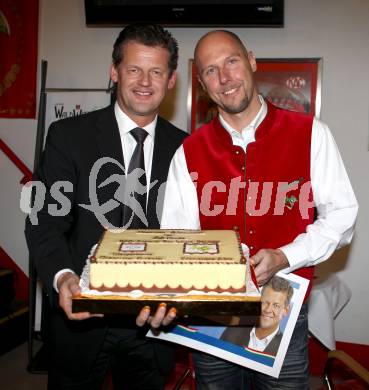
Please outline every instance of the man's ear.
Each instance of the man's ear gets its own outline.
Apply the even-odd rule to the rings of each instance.
[[[255,57],[252,51],[249,51],[248,54],[248,60],[250,64],[251,68],[253,72],[256,72],[257,68],[257,65]]]
[[[177,77],[177,75],[176,71],[173,71],[173,72],[169,79],[168,84],[168,90],[171,90],[175,85]]]
[[[115,83],[117,83],[118,79],[118,73],[117,69],[114,64],[111,64],[110,69],[110,76],[111,80]]]
[[[197,75],[197,78],[202,88],[205,92],[207,91],[206,88],[199,75]]]
[[[290,310],[290,305],[288,305],[284,307],[284,316],[287,316]]]

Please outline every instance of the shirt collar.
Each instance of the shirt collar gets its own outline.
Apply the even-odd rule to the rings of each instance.
[[[252,331],[251,329],[250,337],[252,337],[259,342],[261,342],[267,347],[268,345],[274,337],[279,331],[279,327],[272,333],[266,337],[262,339],[260,339],[256,336],[255,327],[253,327]]]
[[[128,133],[133,129],[139,127],[119,106],[117,102],[116,101],[114,108],[114,110],[120,134],[124,135]],[[150,123],[142,128],[146,130],[149,135],[153,138],[154,138],[157,121],[158,116],[156,115],[154,120]]]
[[[262,95],[258,95],[261,105],[260,109],[250,124],[243,128],[241,133],[229,125],[219,113],[219,118],[220,122],[227,132],[233,137],[243,137],[247,132],[250,138],[255,142],[255,133],[257,128],[261,123],[264,119],[267,113],[267,105]]]

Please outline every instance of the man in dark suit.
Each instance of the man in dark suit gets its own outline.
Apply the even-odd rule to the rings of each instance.
[[[241,322],[238,327],[230,327],[226,328],[221,336],[221,339],[238,345],[245,346],[276,356],[283,334],[280,328],[280,323],[284,317],[288,315],[290,307],[290,303],[293,293],[293,289],[288,280],[275,275],[268,283],[264,285],[261,294],[261,314],[258,323],[255,327],[243,326]]]
[[[256,337],[254,336],[256,328],[254,327],[230,327],[225,330],[221,336],[221,339],[232,343],[237,345],[246,346],[250,348],[258,350],[257,348],[253,348],[249,345],[251,337]],[[262,352],[271,355],[276,356],[283,334],[282,332],[278,331],[270,340]],[[252,336],[252,332],[254,332]]]
[[[132,210],[121,203],[121,194],[126,181],[122,168],[129,170],[137,152],[140,147],[146,179],[146,212],[142,222],[149,228],[159,228],[157,200],[162,190],[161,186],[166,180],[171,158],[187,134],[157,115],[159,107],[167,92],[175,86],[178,55],[177,42],[168,31],[156,25],[129,25],[121,31],[114,45],[111,78],[116,85],[116,104],[81,116],[54,122],[50,127],[42,161],[35,174],[35,180],[39,180],[46,188],[45,204],[35,219],[28,219],[26,225],[26,236],[31,255],[48,298],[49,308],[47,315],[46,332],[50,359],[48,389],[99,389],[109,366],[112,370],[115,389],[163,389],[166,375],[172,367],[172,350],[170,346],[146,339],[147,320],[155,327],[170,321],[175,315],[174,310],[167,312],[163,306],[151,317],[148,308],[144,308],[137,318],[122,316],[111,318],[85,313],[72,313],[72,297],[80,294],[79,277],[92,247],[99,239],[103,231],[102,221],[106,221],[109,226],[126,226],[131,222]],[[142,139],[138,140],[137,131]]]

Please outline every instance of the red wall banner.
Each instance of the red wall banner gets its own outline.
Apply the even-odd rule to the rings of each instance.
[[[36,87],[37,65],[38,21],[38,0],[0,0],[0,117],[5,118],[35,118],[36,112]]]

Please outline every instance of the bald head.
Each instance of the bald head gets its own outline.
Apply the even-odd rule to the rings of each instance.
[[[224,39],[229,39],[234,41],[240,47],[241,51],[243,51],[246,56],[247,54],[247,50],[245,46],[239,37],[234,33],[230,31],[226,30],[213,30],[203,35],[197,43],[194,52],[194,59],[197,66],[198,62],[198,55],[201,50],[202,45],[208,46],[206,45],[211,45],[219,40]]]

